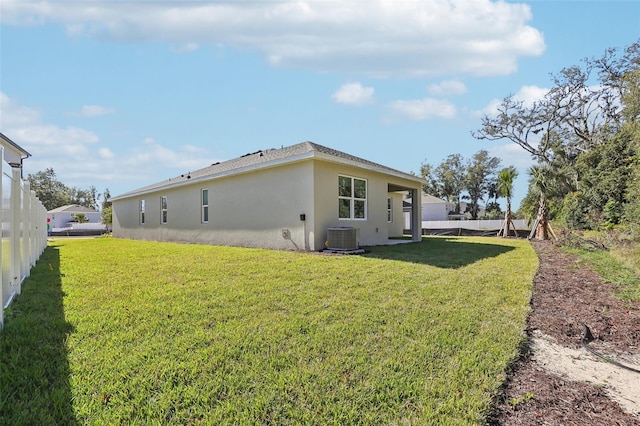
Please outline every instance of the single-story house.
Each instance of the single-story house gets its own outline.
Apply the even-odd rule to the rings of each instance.
[[[89,207],[78,205],[66,205],[47,211],[48,227],[48,233],[51,235],[98,235],[106,232],[107,228],[102,222],[101,212]],[[83,214],[89,220],[84,223],[75,222],[73,218],[74,214]]]
[[[389,240],[403,235],[403,197],[407,194],[420,201],[422,178],[311,142],[304,142],[292,146],[258,151],[227,161],[222,162],[110,198],[112,202],[113,237],[133,239],[281,249],[318,251],[327,248],[344,249],[386,244]],[[417,202],[411,213],[417,226],[410,229],[412,240],[419,241],[421,237],[421,203]]]
[[[73,226],[74,220],[72,216],[79,213],[84,214],[88,221],[87,223],[102,224],[101,213],[93,208],[77,205],[66,205],[47,211],[47,218],[50,219],[49,223],[51,228],[65,228]]]
[[[441,199],[429,194],[422,192],[421,201],[422,221],[441,221],[460,220],[466,218],[464,213],[455,213],[455,204]],[[403,204],[403,210],[405,227],[408,228],[411,223],[411,217],[410,213],[412,208],[412,201],[404,199]]]
[[[432,195],[423,193],[422,196],[422,221],[443,221],[450,220],[449,214],[455,211],[455,203],[453,203],[443,200]]]

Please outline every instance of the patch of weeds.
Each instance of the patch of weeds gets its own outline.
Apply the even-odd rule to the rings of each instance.
[[[525,403],[535,398],[535,394],[532,392],[527,392],[522,395],[522,396],[515,398],[510,398],[508,402],[512,407],[516,407],[521,404]]]

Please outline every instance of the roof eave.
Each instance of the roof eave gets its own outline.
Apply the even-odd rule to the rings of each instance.
[[[112,202],[158,192],[177,188],[188,185],[232,176],[294,163],[311,159],[317,159],[369,170],[422,184],[424,179],[413,175],[380,166],[368,164],[364,164],[360,162],[335,156],[317,151],[310,151],[284,158],[277,159],[209,175],[193,178],[180,179],[175,182],[169,182],[163,186],[156,187],[129,192],[108,199]]]
[[[241,174],[247,173],[258,170],[271,168],[286,164],[302,161],[312,157],[313,151],[299,155],[270,161],[212,174],[183,180],[179,180],[174,183],[168,183],[163,186],[139,190],[130,192],[110,198],[110,201],[116,201],[166,190],[176,188],[201,182],[208,181]]]

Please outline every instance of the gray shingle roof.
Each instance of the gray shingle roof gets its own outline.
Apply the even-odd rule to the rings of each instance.
[[[265,167],[275,166],[281,164],[314,157],[323,158],[330,161],[347,162],[369,169],[376,169],[394,175],[412,179],[418,179],[414,176],[331,148],[312,142],[308,141],[278,149],[268,149],[246,154],[240,157],[226,161],[215,163],[209,166],[187,173],[113,197],[112,199],[128,198],[128,197],[168,187],[179,186],[195,180],[218,177],[239,173]]]
[[[95,209],[83,206],[77,205],[66,205],[48,211],[48,213],[59,213],[63,212],[78,213],[96,213],[97,211]]]

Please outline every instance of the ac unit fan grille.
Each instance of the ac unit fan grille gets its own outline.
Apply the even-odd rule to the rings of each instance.
[[[329,228],[327,231],[327,248],[335,250],[354,250],[358,249],[357,238],[357,233],[355,228],[347,227],[341,228]]]

